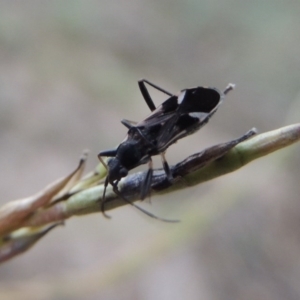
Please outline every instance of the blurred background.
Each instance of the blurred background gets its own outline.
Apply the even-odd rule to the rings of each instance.
[[[97,153],[115,146],[123,140],[127,129],[119,122],[123,118],[139,121],[148,115],[149,111],[138,89],[137,79],[145,78],[174,93],[184,88],[202,85],[224,89],[229,82],[236,83],[237,88],[229,94],[222,106],[207,126],[195,134],[180,141],[168,150],[167,159],[171,165],[208,146],[236,138],[254,126],[263,132],[299,122],[300,98],[300,17],[300,2],[295,0],[240,1],[236,0],[184,1],[159,0],[63,1],[2,1],[0,6],[0,161],[2,176],[0,183],[1,204],[33,194],[49,183],[73,170],[84,148],[90,150],[87,172],[98,164]],[[107,221],[101,214],[73,218],[47,235],[28,252],[2,265],[0,269],[0,299],[207,299],[220,300],[231,299],[300,299],[300,188],[299,181],[300,171],[299,144],[256,161],[236,172],[210,182],[172,194],[152,198],[152,204],[141,203],[144,208],[164,218],[182,219],[180,224],[168,224],[153,220],[129,207],[123,207],[110,212],[112,219]],[[165,100],[165,96],[150,89],[156,105]],[[160,160],[155,160],[155,167],[161,167]]]

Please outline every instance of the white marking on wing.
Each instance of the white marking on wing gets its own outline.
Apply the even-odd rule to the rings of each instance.
[[[181,92],[181,93],[178,97],[178,104],[181,104],[185,97],[186,91],[185,91]]]

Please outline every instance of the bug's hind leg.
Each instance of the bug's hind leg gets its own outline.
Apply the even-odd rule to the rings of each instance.
[[[153,173],[153,166],[152,159],[150,159],[148,166],[149,167],[145,177],[142,185],[140,197],[143,201],[149,192],[151,188],[151,185]]]
[[[170,96],[173,96],[173,94],[152,83],[150,81],[143,79],[141,80],[139,80],[138,83],[139,87],[144,99],[146,102],[150,110],[152,111],[156,109],[156,107],[151,97],[145,84],[146,83],[156,89]]]

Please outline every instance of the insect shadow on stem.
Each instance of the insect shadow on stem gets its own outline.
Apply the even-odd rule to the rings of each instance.
[[[150,192],[153,173],[152,160],[152,156],[159,155],[161,156],[163,168],[167,178],[170,183],[175,182],[172,173],[165,157],[165,153],[168,147],[180,139],[195,132],[205,125],[220,106],[226,94],[234,88],[234,84],[229,84],[222,93],[218,89],[209,87],[199,87],[184,89],[177,95],[171,93],[147,80],[143,80],[137,81],[142,95],[151,112],[149,116],[140,122],[135,122],[123,119],[121,122],[128,130],[127,135],[117,148],[99,152],[98,158],[108,171],[105,181],[101,206],[101,211],[106,218],[111,218],[105,212],[105,204],[108,202],[105,197],[107,187],[109,183],[113,188],[114,193],[126,202],[152,218],[167,222],[178,222],[178,220],[170,220],[159,217],[143,209],[132,202],[122,195],[118,188],[118,183],[122,178],[127,176],[129,171],[143,164],[148,163],[148,169],[141,185],[140,198],[142,201]],[[148,91],[146,84],[147,84],[170,97],[159,106],[156,107]],[[110,157],[106,164],[101,157]]]

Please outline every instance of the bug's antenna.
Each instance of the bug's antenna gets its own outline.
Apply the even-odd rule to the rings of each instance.
[[[223,93],[226,95],[227,93],[235,88],[235,84],[229,83],[225,89]]]
[[[105,218],[106,218],[110,219],[111,217],[105,213],[105,207],[104,207],[106,202],[107,202],[105,198],[106,191],[109,181],[109,176],[107,176],[105,180],[104,187],[103,195],[102,198],[101,207],[101,211]]]
[[[164,222],[173,223],[177,223],[181,221],[179,220],[173,220],[161,218],[155,215],[140,207],[135,204],[124,197],[120,192],[117,187],[117,185],[113,185],[113,191],[123,200],[127,203],[133,206],[143,213],[154,219],[156,219]]]

